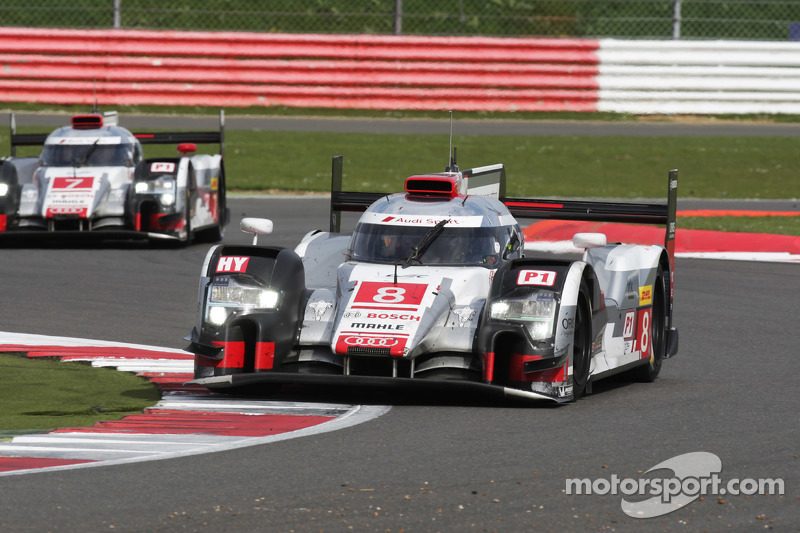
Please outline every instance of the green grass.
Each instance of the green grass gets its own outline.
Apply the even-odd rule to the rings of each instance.
[[[678,228],[757,233],[767,233],[800,236],[800,216],[794,217],[678,217]]]
[[[84,364],[59,362],[54,360],[35,360],[12,354],[0,354],[0,374],[5,382],[0,390],[0,437],[32,431],[41,431],[62,427],[91,425],[97,421],[116,419],[141,410],[157,402],[160,397],[158,390],[150,383],[129,373],[109,369],[95,368]]]
[[[789,138],[555,137],[459,136],[456,140],[461,168],[505,162],[508,179],[508,194],[524,196],[613,197],[623,198],[664,197],[668,168],[679,168],[681,173],[679,195],[685,198],[800,198],[800,183],[795,164],[797,140]],[[269,189],[320,191],[329,190],[330,160],[331,154],[345,154],[345,189],[393,192],[407,175],[442,170],[446,163],[447,137],[431,135],[385,135],[231,131],[228,137],[226,160],[230,189],[260,190]]]

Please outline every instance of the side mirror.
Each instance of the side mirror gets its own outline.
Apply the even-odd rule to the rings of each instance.
[[[607,245],[607,236],[602,233],[575,233],[572,240],[574,248],[583,249],[587,249],[597,247],[602,247]]]
[[[258,236],[271,234],[273,230],[273,222],[269,219],[248,217],[241,220],[240,227],[241,231],[254,235],[252,245],[257,245]]]
[[[511,236],[506,246],[502,256],[503,260],[505,260],[519,249],[520,244],[520,240],[518,235],[515,231]]]

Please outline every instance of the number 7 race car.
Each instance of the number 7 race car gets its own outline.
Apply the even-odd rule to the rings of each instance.
[[[445,173],[412,176],[406,179],[404,192],[390,195],[341,192],[341,157],[334,158],[330,232],[310,231],[294,250],[254,245],[258,235],[272,231],[271,220],[244,219],[242,229],[256,234],[253,246],[215,246],[208,252],[201,272],[198,320],[188,339],[195,358],[195,383],[218,389],[289,383],[393,386],[493,391],[501,396],[567,402],[591,391],[593,381],[626,370],[640,380],[653,381],[659,373],[663,360],[677,353],[678,335],[673,323],[675,209],[677,197],[677,171],[669,172],[667,205],[506,198],[504,166],[493,165],[460,172],[453,161]],[[665,246],[607,243],[604,234],[576,233],[572,252],[527,254],[517,217],[616,221],[665,224]],[[339,234],[341,211],[363,211],[352,235]]]
[[[118,125],[116,112],[72,116],[71,125],[59,128],[49,134],[16,134],[13,114],[11,125],[11,157],[0,161],[0,242],[27,241],[34,238],[67,239],[137,239],[170,240],[187,243],[196,238],[211,241],[220,241],[227,218],[224,168],[222,159],[224,116],[221,112],[219,132],[133,133]],[[177,143],[179,157],[143,159],[142,144],[170,144]],[[219,143],[219,155],[194,155],[196,143]],[[15,157],[17,146],[44,146],[39,157]]]

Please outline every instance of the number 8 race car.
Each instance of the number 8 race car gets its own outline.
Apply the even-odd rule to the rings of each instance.
[[[117,115],[113,113],[74,115],[69,126],[58,128],[50,134],[16,134],[12,114],[11,149],[12,157],[0,161],[0,242],[28,240],[35,238],[67,239],[86,238],[171,240],[186,243],[195,238],[219,242],[227,217],[224,168],[222,159],[224,116],[221,112],[219,132],[133,133],[117,124]],[[144,159],[141,144],[177,144],[179,157]],[[17,146],[44,146],[40,157],[15,157]],[[193,155],[197,148],[195,143],[219,143],[219,155]]]
[[[254,245],[258,235],[272,232],[271,220],[244,219],[241,229],[255,234],[253,246],[214,246],[208,253],[201,272],[199,312],[188,350],[195,354],[195,383],[218,389],[286,383],[370,384],[385,387],[455,388],[493,391],[507,397],[567,402],[591,391],[593,381],[625,370],[645,382],[655,380],[665,359],[677,353],[678,335],[673,323],[675,209],[677,197],[677,170],[669,173],[667,205],[504,198],[505,174],[501,164],[459,172],[453,161],[445,173],[412,176],[405,180],[405,192],[390,195],[341,192],[341,158],[334,158],[330,232],[311,231],[294,250]],[[527,255],[517,217],[620,221],[666,225],[665,246],[607,243],[604,234],[577,233],[570,252]],[[339,234],[341,211],[363,211],[352,235]]]

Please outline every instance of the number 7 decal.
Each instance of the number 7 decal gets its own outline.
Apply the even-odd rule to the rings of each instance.
[[[55,189],[65,190],[84,189],[91,189],[93,184],[94,177],[54,177],[52,188]]]

